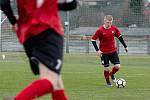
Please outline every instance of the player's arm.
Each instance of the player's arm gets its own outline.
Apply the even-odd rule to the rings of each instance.
[[[115,36],[117,37],[124,47],[126,52],[128,52],[128,48],[120,32],[118,28],[116,27],[115,26],[116,30]]]
[[[63,11],[67,11],[75,9],[77,6],[77,1],[75,0],[66,0],[66,2],[62,3],[58,3],[58,9]]]
[[[97,45],[96,40],[98,39],[100,31],[98,28],[95,33],[93,35],[91,39],[91,41],[97,53],[98,50],[99,52],[99,49]]]
[[[97,29],[95,33],[93,35],[91,39],[91,41],[96,51],[99,51],[99,49],[97,45],[96,41],[98,38],[100,33],[100,29]]]
[[[125,49],[127,46],[121,34],[119,38],[118,38],[120,42],[121,42]]]
[[[96,51],[99,51],[99,49],[97,45],[96,40],[91,39],[91,41]]]
[[[13,13],[12,8],[11,10],[10,0],[0,0],[0,5],[1,9],[5,14],[12,25],[15,25],[16,21],[17,21],[16,18]]]
[[[97,55],[101,57],[102,55],[102,53],[99,49],[97,45],[96,41],[100,35],[100,30],[98,29],[92,37],[91,41],[97,53]]]
[[[118,38],[120,42],[121,42],[124,47],[126,52],[128,52],[128,48],[122,36],[120,34],[120,37]]]
[[[102,51],[100,51],[97,45],[96,40],[94,40],[92,39],[91,41],[97,53],[97,55],[101,57],[102,55]]]

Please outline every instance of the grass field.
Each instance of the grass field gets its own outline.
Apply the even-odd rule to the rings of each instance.
[[[122,67],[121,69],[116,75],[117,78],[124,78],[127,82],[127,86],[124,88],[118,88],[114,86],[112,87],[106,87],[105,85],[105,81],[103,77],[103,69],[99,63],[99,58],[94,54],[71,54],[67,55],[67,53],[64,58],[64,64],[62,73],[65,85],[66,91],[70,99],[71,100],[150,100],[150,56],[142,55],[135,56],[135,55],[120,56],[121,64],[122,62]],[[3,61],[1,57],[0,60],[0,100],[2,100],[3,97],[8,96],[12,96],[16,94],[17,93],[33,79],[37,79],[37,76],[33,76],[33,75],[30,70],[30,68],[27,62],[27,60],[23,54],[16,54],[14,53],[10,54],[6,53],[6,59],[4,60]],[[42,97],[37,100],[51,100],[49,95]]]

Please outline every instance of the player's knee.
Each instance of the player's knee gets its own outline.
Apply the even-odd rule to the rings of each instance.
[[[115,64],[114,67],[118,69],[121,67],[120,64]]]
[[[61,90],[65,88],[64,87],[63,82],[61,77],[60,75],[57,81],[57,84],[55,84],[55,88],[53,89],[57,90]]]
[[[52,83],[54,91],[55,90],[57,90],[64,89],[63,85],[58,81],[60,79],[56,78],[55,79],[53,78],[49,79],[51,78],[44,78],[42,79],[46,79]]]
[[[106,71],[109,71],[110,70],[109,65],[108,67],[104,67],[105,72]]]

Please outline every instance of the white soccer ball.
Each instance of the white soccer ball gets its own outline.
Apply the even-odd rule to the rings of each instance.
[[[118,80],[117,78],[116,85],[118,88],[124,88],[126,86],[126,82],[125,79],[121,78],[119,78]]]

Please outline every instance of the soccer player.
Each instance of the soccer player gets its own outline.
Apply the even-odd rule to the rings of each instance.
[[[111,15],[106,15],[104,18],[104,24],[100,26],[92,37],[92,40],[91,40],[94,47],[99,57],[100,55],[101,59],[101,62],[104,67],[104,75],[107,85],[108,86],[112,86],[112,83],[110,81],[109,76],[111,76],[111,78],[115,83],[116,79],[114,75],[119,69],[120,67],[120,63],[119,58],[117,53],[117,49],[115,45],[115,41],[114,38],[117,37],[123,45],[125,49],[126,52],[128,52],[128,48],[125,42],[124,41],[122,36],[120,32],[116,26],[114,25],[112,25],[113,20],[113,16]],[[109,64],[109,61],[114,64],[114,66],[110,72]],[[99,41],[99,49],[96,42],[97,38]]]
[[[12,26],[12,28],[17,34],[19,40],[21,44],[23,44],[26,53],[30,63],[31,67],[32,70],[35,75],[39,75],[39,79],[35,80],[32,82],[21,91],[14,97],[6,98],[3,100],[32,100],[37,98],[46,94],[52,94],[52,99],[55,100],[68,100],[68,99],[64,91],[63,82],[60,73],[62,65],[63,55],[63,37],[64,33],[62,27],[60,19],[58,14],[58,10],[62,10],[64,11],[71,10],[75,9],[77,5],[76,0],[64,0],[67,2],[59,3],[58,5],[57,0],[17,0],[18,18],[18,20],[14,15],[10,5],[10,0],[1,0],[0,3],[1,10],[6,14]]]

